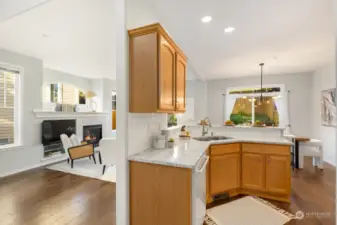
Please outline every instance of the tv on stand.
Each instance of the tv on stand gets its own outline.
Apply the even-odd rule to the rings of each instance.
[[[76,132],[76,120],[44,120],[42,123],[42,144],[44,145],[48,145],[60,142],[61,141],[60,136],[61,134],[65,134],[69,137],[73,134],[77,133]]]

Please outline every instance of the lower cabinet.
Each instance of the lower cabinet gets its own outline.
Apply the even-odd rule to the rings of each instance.
[[[286,202],[290,202],[291,185],[290,146],[284,145],[258,144],[246,143],[241,144],[215,145],[211,146],[208,153],[210,157],[207,174],[207,197],[208,203],[212,202],[212,197],[226,192],[231,196],[242,194],[255,195],[263,197]]]
[[[291,183],[290,185],[291,177],[290,158],[289,156],[285,156],[267,155],[266,158],[266,191],[269,192],[281,194],[285,194],[290,193],[291,189]]]
[[[248,153],[243,153],[242,156],[242,187],[245,188],[253,190],[263,191],[264,190],[265,178],[264,173],[265,169],[264,160],[264,156],[260,154]]]
[[[233,154],[228,154],[217,156],[211,156],[210,161],[211,179],[210,190],[211,196],[225,192],[230,190],[235,189],[240,187],[240,183],[241,163],[240,154],[235,153]],[[230,173],[226,173],[226,171],[230,171]]]

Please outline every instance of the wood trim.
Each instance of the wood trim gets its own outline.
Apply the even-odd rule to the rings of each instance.
[[[210,149],[210,155],[212,156],[216,156],[231,153],[241,153],[240,144],[236,143],[234,144],[230,144],[216,145],[212,145]]]
[[[305,142],[310,141],[310,138],[304,137],[295,137],[295,140],[299,142]]]
[[[191,206],[192,196],[192,173],[191,169],[173,167],[130,161],[130,225],[188,225],[192,223],[192,210]]]
[[[148,25],[138,28],[129,30],[128,32],[129,36],[134,37],[156,32],[160,32],[160,33],[176,50],[183,58],[185,61],[186,62],[187,62],[187,58],[183,52],[179,47],[173,40],[159,23],[156,23]]]
[[[277,145],[265,144],[247,143],[243,143],[242,146],[242,152],[245,153],[250,153],[265,154],[284,155],[290,155],[290,146],[284,145]]]

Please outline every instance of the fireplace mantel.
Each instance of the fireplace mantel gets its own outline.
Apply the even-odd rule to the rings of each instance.
[[[108,113],[100,112],[62,112],[48,111],[36,109],[33,110],[37,118],[72,118],[83,117],[102,116],[108,116]]]

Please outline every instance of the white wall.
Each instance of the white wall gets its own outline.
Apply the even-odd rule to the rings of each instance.
[[[4,175],[15,171],[19,171],[26,168],[29,168],[40,163],[40,161],[43,155],[43,151],[41,143],[41,126],[40,121],[36,119],[35,115],[32,110],[35,108],[42,108],[42,96],[41,98],[42,89],[43,69],[41,60],[26,56],[21,55],[0,49],[0,62],[9,64],[13,66],[17,66],[23,68],[23,73],[20,77],[20,81],[21,85],[20,92],[21,101],[20,106],[21,117],[20,115],[21,124],[20,128],[21,132],[21,146],[16,148],[0,150],[0,177]]]
[[[129,113],[128,116],[129,123],[128,127],[129,135],[129,142],[128,153],[129,155],[145,150],[151,146],[151,136],[155,133],[159,133],[161,129],[166,128],[167,124],[167,119],[166,114],[153,114],[149,113],[137,114]],[[154,6],[153,1],[149,0],[128,0],[127,3],[127,29],[132,29],[146,25],[151,24],[158,22],[158,18]],[[117,86],[117,102],[119,101],[118,90]],[[117,131],[118,129],[118,120],[117,122]],[[117,110],[118,113],[118,107]]]
[[[30,9],[31,9],[38,6],[39,5],[47,2],[51,0],[23,0],[25,1],[19,0],[1,0],[0,3],[0,22],[13,17],[21,13],[23,13]]]
[[[127,3],[127,29],[132,29],[146,25],[152,24],[158,22],[158,17],[155,11],[155,7],[152,0],[128,0]]]
[[[86,91],[91,90],[91,85],[92,87],[91,80],[92,79],[88,79],[77,76],[67,73],[59,71],[46,68],[44,68],[43,71],[43,83],[57,83],[57,82],[74,85],[76,87],[85,92]]]
[[[322,126],[321,123],[321,91],[328,89],[335,88],[336,86],[336,71],[335,64],[330,64],[316,71],[313,75],[313,86],[312,97],[313,105],[312,103],[313,121],[312,119],[313,125],[313,137],[323,141],[324,159],[326,161],[333,165],[336,165],[336,128],[332,127]]]
[[[263,83],[266,84],[285,84],[285,89],[290,90],[289,99],[289,118],[291,126],[291,132],[297,135],[304,136],[311,136],[311,123],[310,123],[312,116],[311,107],[312,103],[311,99],[312,79],[312,73],[305,73],[303,74],[295,74],[272,76],[264,76]],[[228,87],[259,85],[260,81],[260,77],[248,77],[244,78],[221,80],[215,80],[207,81],[207,110],[210,120],[215,124],[223,124],[223,98],[222,94],[226,93]]]
[[[186,97],[189,98],[193,98],[194,100],[194,121],[198,121],[205,118],[207,115],[207,84],[205,81],[199,80],[188,80],[186,84]]]
[[[103,112],[103,93],[104,95],[103,86],[103,79],[96,79],[92,80],[92,87],[91,89],[97,96],[92,99],[91,101],[95,101],[97,105],[96,111],[99,112]]]

